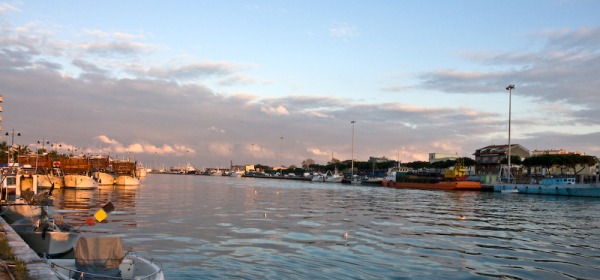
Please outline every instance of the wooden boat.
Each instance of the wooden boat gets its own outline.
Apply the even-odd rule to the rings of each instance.
[[[78,240],[75,250],[75,257],[68,259],[47,259],[48,264],[55,272],[57,277],[64,280],[77,279],[135,279],[164,280],[165,278],[162,269],[154,263],[138,256],[131,252],[124,253],[120,237],[82,237]]]

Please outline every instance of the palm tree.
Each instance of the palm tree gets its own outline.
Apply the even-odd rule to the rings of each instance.
[[[8,153],[9,147],[6,141],[2,141],[0,144],[0,163],[6,163],[8,160]]]

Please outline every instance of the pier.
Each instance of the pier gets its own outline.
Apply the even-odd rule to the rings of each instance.
[[[4,219],[0,216],[0,234],[2,234],[6,240],[13,253],[16,258],[24,263],[28,273],[29,279],[42,279],[47,280],[58,279],[54,272],[45,261],[36,254],[22,239]],[[7,280],[14,279],[7,269],[6,260],[2,258],[2,268],[0,268],[0,280]]]

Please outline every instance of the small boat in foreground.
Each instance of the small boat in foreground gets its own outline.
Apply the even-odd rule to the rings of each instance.
[[[75,250],[75,257],[70,259],[47,259],[48,264],[55,272],[57,277],[64,280],[79,279],[130,279],[161,280],[165,279],[162,269],[154,263],[138,256],[132,252],[124,253],[120,237],[81,237],[78,241]]]

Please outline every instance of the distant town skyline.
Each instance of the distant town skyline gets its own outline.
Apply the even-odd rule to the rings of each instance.
[[[0,95],[4,96],[1,139],[10,144],[12,131],[21,133],[13,142],[37,150],[37,141],[59,145],[62,153],[73,150],[135,158],[148,166],[190,164],[198,168],[259,163],[272,166],[297,165],[310,158],[323,165],[331,158],[365,160],[372,156],[408,161],[427,160],[429,153],[445,153],[471,157],[477,148],[507,143],[509,98],[506,86],[513,84],[511,142],[533,150],[562,149],[600,156],[600,102],[598,74],[600,69],[600,2],[583,1],[382,1],[367,3],[339,1],[218,1],[167,2],[159,1],[104,1],[97,3],[29,1],[0,1]]]

